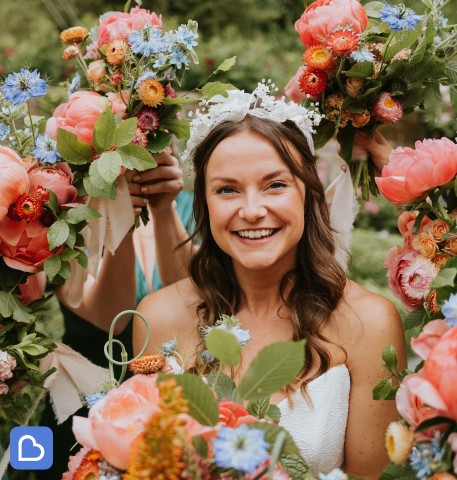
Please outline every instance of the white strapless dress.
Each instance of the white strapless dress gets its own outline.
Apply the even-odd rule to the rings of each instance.
[[[308,464],[313,475],[317,476],[318,473],[326,473],[343,465],[345,437],[348,413],[350,386],[350,376],[347,366],[343,364],[331,368],[321,376],[310,382],[306,387],[312,404],[306,400],[299,389],[293,395],[293,406],[289,406],[289,402],[286,398],[278,404],[281,414],[280,425],[288,430]]]

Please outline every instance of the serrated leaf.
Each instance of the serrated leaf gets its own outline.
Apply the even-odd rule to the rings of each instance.
[[[416,472],[407,464],[403,465],[389,464],[383,471],[380,476],[378,480],[417,480]]]
[[[116,125],[114,114],[112,110],[108,107],[100,114],[95,123],[93,135],[92,145],[95,150],[100,153],[110,148],[113,144],[113,136]]]
[[[101,176],[106,182],[110,184],[117,179],[121,172],[122,161],[120,155],[117,151],[103,152],[97,161],[97,168]]]
[[[119,148],[117,152],[120,156],[123,166],[129,169],[135,169],[141,171],[157,167],[157,163],[151,154],[144,148],[139,145],[132,144]]]
[[[391,377],[386,377],[377,382],[373,390],[372,395],[374,400],[393,399],[395,398],[395,393],[398,388],[393,386]]]
[[[436,30],[433,21],[429,21],[427,25],[426,31],[422,34],[419,40],[417,47],[413,51],[411,56],[408,63],[414,64],[422,61],[426,52],[428,46],[435,36]]]
[[[420,37],[422,30],[422,22],[419,22],[414,29],[408,30],[404,30],[394,33],[391,41],[387,40],[384,55],[385,60],[389,61],[398,53],[402,50],[410,48],[418,39]]]
[[[183,141],[187,141],[190,135],[190,120],[186,119],[173,119],[161,125],[161,127],[165,129],[170,133],[175,135],[179,139]]]
[[[291,476],[293,480],[312,480],[314,477],[311,476],[309,472],[309,467],[304,459],[300,455],[294,454],[281,456],[279,461],[285,471]]]
[[[80,252],[78,250],[74,250],[70,248],[66,247],[61,253],[60,256],[62,261],[68,261],[78,256]]]
[[[102,216],[98,211],[93,208],[86,205],[79,205],[66,211],[65,219],[68,223],[75,224],[79,223],[83,221],[98,218]]]
[[[393,345],[389,345],[384,348],[384,349],[382,353],[382,356],[383,364],[387,370],[396,372],[397,368],[397,355],[395,349]]]
[[[238,391],[235,383],[232,378],[225,374],[221,373],[218,375],[216,371],[211,371],[208,377],[208,384],[212,386],[217,395],[219,400],[225,399],[233,401],[237,403],[241,403],[241,398]],[[214,383],[216,378],[217,376],[217,380],[216,384]]]
[[[373,63],[371,62],[365,61],[367,62],[359,62],[354,65],[351,69],[344,72],[347,77],[367,78],[373,75]]]
[[[228,95],[227,90],[236,90],[237,88],[233,85],[229,83],[213,82],[208,82],[201,90],[202,95],[206,98],[209,99],[217,95],[221,95],[227,97]]]
[[[269,397],[266,398],[250,402],[248,404],[246,408],[249,413],[250,414],[260,419],[264,419],[267,414],[270,405],[270,401]]]
[[[117,126],[113,134],[112,143],[117,147],[122,147],[127,145],[131,143],[136,133],[137,127],[137,117],[133,117],[122,121]]]
[[[441,288],[447,286],[454,286],[455,278],[457,274],[457,268],[446,268],[441,270],[439,274],[433,282],[432,287],[436,289]]]
[[[281,412],[280,408],[277,405],[271,404],[270,405],[266,415],[269,419],[273,420],[277,420],[279,421],[281,417]]]
[[[84,177],[83,180],[84,187],[88,195],[96,197],[107,198],[115,199],[117,188],[117,181],[110,184],[106,182],[101,176],[96,165],[94,165],[97,161],[92,162],[91,166],[89,170],[89,175]]]
[[[304,367],[305,355],[305,339],[297,342],[288,341],[278,342],[263,348],[257,355],[251,363],[247,371],[239,385],[239,391],[242,398],[248,400],[257,400],[271,395],[288,385]]]
[[[76,240],[76,232],[73,226],[74,225],[69,225],[69,233],[68,237],[66,241],[66,245],[71,248],[74,248]]]
[[[71,164],[84,164],[88,163],[92,155],[92,149],[87,143],[78,141],[77,136],[73,133],[59,127],[57,134],[57,149],[62,158],[67,162]]]
[[[205,340],[206,348],[221,362],[229,366],[235,366],[239,364],[241,357],[241,347],[239,342],[233,334],[218,328],[212,328],[210,332],[206,335]]]
[[[62,279],[67,280],[69,279],[71,273],[71,269],[70,264],[68,261],[62,261],[61,266],[61,268],[58,274]]]
[[[165,148],[169,146],[171,142],[171,134],[163,130],[158,130],[160,131],[155,132],[154,137],[150,136],[148,143],[147,149],[152,153],[159,153],[165,150]]]
[[[61,266],[61,260],[59,256],[54,256],[46,259],[44,263],[44,270],[49,280],[52,281],[57,274],[59,273]]]
[[[435,83],[429,84],[425,90],[424,101],[424,108],[428,117],[434,122],[438,121],[442,113],[443,107],[443,101],[440,90],[438,81]]]
[[[448,79],[448,84],[453,85],[457,85],[457,62],[456,60],[452,60],[448,62],[446,62],[445,70],[445,74]]]
[[[189,414],[202,425],[213,426],[218,422],[219,417],[218,408],[218,404],[209,386],[205,384],[201,378],[195,375],[185,373],[180,375],[159,375],[159,380],[173,378],[182,388],[182,393],[188,403],[189,410]]]
[[[236,62],[236,56],[233,56],[233,57],[226,59],[219,65],[215,71],[215,72],[222,71],[227,71],[231,69],[234,66]]]
[[[49,249],[51,251],[60,246],[67,240],[69,233],[69,226],[65,221],[61,220],[56,220],[49,228],[47,234],[48,241],[49,245]]]

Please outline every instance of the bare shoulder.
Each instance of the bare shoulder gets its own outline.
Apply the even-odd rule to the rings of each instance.
[[[195,331],[197,323],[195,316],[195,308],[198,302],[198,296],[190,280],[184,279],[176,283],[149,294],[144,297],[137,307],[137,311],[143,315],[149,326],[151,334],[149,343],[146,353],[156,353],[164,342],[174,338],[178,338],[178,345],[181,338],[186,339]],[[146,328],[142,320],[137,315],[134,320],[133,341],[135,354],[138,353],[144,343],[146,332]]]

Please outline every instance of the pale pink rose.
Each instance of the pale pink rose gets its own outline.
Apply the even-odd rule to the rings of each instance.
[[[162,28],[162,24],[161,15],[159,18],[154,12],[136,7],[128,13],[120,12],[116,12],[108,16],[105,16],[100,19],[100,24],[98,30],[98,47],[100,48],[107,44],[116,40],[121,40],[128,41],[131,32],[139,30],[146,24]]]
[[[45,290],[46,284],[46,276],[42,272],[38,272],[38,273],[31,275],[27,278],[26,282],[18,285],[21,293],[18,297],[26,307],[32,302],[41,298]]]
[[[428,355],[420,374],[434,386],[440,398],[436,399],[434,394],[426,395],[422,395],[421,398],[424,402],[432,407],[444,410],[445,415],[457,421],[457,326],[446,331],[431,350]],[[441,402],[445,403],[445,409],[440,406]]]
[[[92,448],[100,452],[103,457],[111,464],[117,468],[125,470],[127,468],[130,448],[133,441],[143,430],[145,424],[154,412],[158,411],[159,396],[155,376],[136,375],[121,384],[118,388],[109,391],[107,395],[96,403],[90,410],[88,418],[73,416],[73,431],[78,442],[88,448]]]
[[[307,47],[320,43],[325,43],[326,39],[336,27],[350,27],[355,33],[360,34],[366,29],[368,21],[367,13],[358,0],[317,0],[306,8],[300,19],[296,21],[295,28],[298,33],[303,44]]]
[[[75,472],[79,467],[84,457],[90,450],[90,449],[84,447],[79,450],[76,454],[69,457],[68,466],[68,471],[64,473],[61,480],[73,480]]]
[[[402,204],[426,198],[430,190],[445,184],[453,179],[457,173],[457,144],[446,138],[439,139],[426,139],[422,141],[417,141],[414,149],[407,147],[398,147],[391,152],[389,163],[382,169],[382,177],[376,177],[375,180],[381,192],[387,199],[396,204]]]
[[[8,379],[10,379],[13,375],[12,371],[16,368],[16,359],[6,351],[0,350],[0,381],[3,382]]]
[[[305,71],[306,67],[302,65],[298,69],[296,73],[290,80],[285,88],[285,92],[288,97],[294,102],[298,103],[307,97],[305,93],[300,90],[299,83],[299,79],[302,74]]]
[[[122,94],[123,100],[119,94],[111,92],[107,93],[107,98],[108,96],[110,106],[114,114],[116,115],[120,114],[124,119],[127,106],[126,105],[128,101],[129,96],[129,92],[123,89]]]
[[[63,245],[53,252],[49,251],[49,245],[47,237],[47,228],[39,222],[32,222],[28,224],[23,221],[20,222],[11,220],[7,217],[0,222],[0,255],[8,266],[14,269],[26,272],[35,273],[39,271],[47,258],[59,253],[64,247]]]
[[[0,395],[4,395],[8,393],[9,389],[8,385],[6,383],[0,382]]]
[[[401,300],[406,309],[410,311],[421,308],[429,292],[430,287],[438,272],[437,267],[429,260],[419,255],[417,251],[413,250],[397,249],[398,255],[394,258],[392,258],[394,251],[393,248],[388,254],[385,265],[389,268],[387,274],[389,287],[394,295]]]
[[[0,144],[0,221],[7,215],[9,206],[22,194],[28,192],[29,182],[25,165],[20,156],[13,150]]]
[[[104,78],[106,74],[106,70],[104,61],[102,60],[97,60],[90,63],[87,70],[87,75],[88,79],[95,83],[100,83],[103,78]]]
[[[37,167],[31,168],[28,172],[31,189],[34,187],[41,186],[52,191],[56,194],[58,204],[61,205],[74,202],[77,196],[77,189],[71,184],[74,178],[74,174],[66,163],[59,163],[55,166],[51,167]]]
[[[412,249],[413,231],[414,225],[417,217],[419,213],[418,211],[403,211],[400,215],[398,219],[398,227],[399,231],[403,238],[404,242],[404,247],[408,249]],[[421,233],[426,225],[431,221],[426,215],[422,221],[419,229],[417,233]]]
[[[444,320],[438,319],[429,322],[423,329],[417,338],[411,338],[411,347],[415,353],[425,360],[428,356],[433,347],[434,347],[443,335],[445,333],[451,328]]]
[[[46,133],[56,139],[58,128],[63,128],[77,135],[79,141],[82,141],[92,145],[92,141],[94,126],[96,121],[109,105],[109,99],[95,92],[83,91],[77,91],[70,96],[69,101],[58,106],[52,117],[48,119],[46,127]]]

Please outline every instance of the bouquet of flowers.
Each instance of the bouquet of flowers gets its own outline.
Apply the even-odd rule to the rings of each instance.
[[[435,120],[441,114],[443,103],[440,91],[441,84],[451,86],[451,96],[455,97],[457,66],[453,59],[457,52],[457,30],[455,25],[449,26],[441,13],[448,0],[422,0],[426,8],[424,14],[420,16],[402,4],[394,5],[387,2],[372,1],[363,6],[356,0],[316,0],[304,12],[295,27],[305,48],[302,66],[286,88],[286,92],[293,100],[309,102],[318,101],[325,118],[318,127],[314,140],[317,148],[321,147],[336,133],[341,146],[342,155],[349,164],[355,190],[361,186],[363,199],[368,200],[370,192],[375,195],[379,192],[375,183],[372,162],[366,158],[357,158],[353,148],[355,133],[360,130],[370,135],[379,125],[395,122],[418,107],[426,110],[430,118]]]
[[[374,390],[375,398],[395,398],[401,420],[390,425],[387,434],[386,444],[392,463],[385,471],[385,478],[439,478],[455,478],[451,473],[457,474],[457,263],[456,207],[457,144],[446,138],[435,140],[416,142],[415,149],[399,147],[392,152],[389,164],[383,169],[382,177],[376,179],[380,192],[404,210],[399,217],[398,225],[404,241],[402,246],[391,249],[386,260],[390,288],[410,312],[405,325],[408,336],[412,336],[411,347],[422,360],[413,372],[408,370],[398,371],[395,352],[391,346],[386,348],[383,355],[384,367],[401,382],[399,387],[393,386],[392,379],[388,378],[379,383]]]
[[[27,383],[41,387],[50,370],[43,375],[39,372],[38,361],[54,348],[53,341],[35,330],[35,324],[42,311],[46,281],[56,284],[62,284],[69,278],[71,271],[70,260],[74,260],[83,266],[87,265],[87,257],[84,251],[81,230],[89,220],[99,217],[98,212],[80,202],[74,183],[74,175],[56,150],[56,142],[44,133],[44,123],[42,118],[31,115],[29,102],[46,94],[47,85],[38,72],[24,69],[7,76],[0,88],[0,140],[9,146],[0,146],[0,290],[0,416],[18,423],[23,421],[30,407],[30,397],[14,393],[20,390],[19,384]]]
[[[230,377],[223,373],[224,366],[234,368],[239,363],[241,348],[250,338],[249,332],[241,329],[236,317],[222,316],[215,326],[203,331],[206,350],[202,351],[193,373],[183,373],[183,360],[176,350],[176,340],[165,342],[160,353],[142,356],[130,362],[129,368],[135,375],[116,388],[85,398],[91,406],[88,418],[74,417],[73,429],[78,441],[84,447],[69,461],[69,471],[62,477],[67,480],[102,476],[140,480],[154,478],[181,479],[236,479],[312,479],[306,463],[288,432],[278,425],[281,410],[270,402],[270,395],[288,385],[304,365],[304,342],[280,342],[266,347],[260,351],[237,386]]]

